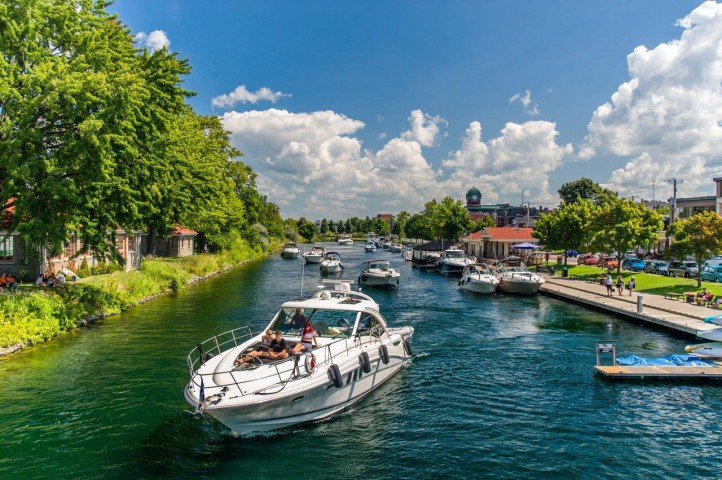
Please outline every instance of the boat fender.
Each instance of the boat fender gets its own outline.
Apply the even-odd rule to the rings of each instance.
[[[343,385],[343,379],[339,367],[335,364],[331,364],[328,369],[328,374],[329,378],[333,383],[336,388],[341,388]]]
[[[316,364],[316,359],[313,353],[308,352],[305,356],[304,366],[306,371],[309,375],[313,374],[316,368],[317,362]]]
[[[410,343],[408,339],[404,339],[403,342],[404,349],[408,357],[413,355],[413,351]]]
[[[369,356],[367,352],[362,352],[359,356],[359,362],[362,369],[364,373],[370,373],[371,371],[371,365]]]
[[[390,360],[389,357],[388,349],[386,345],[381,345],[379,348],[379,355],[382,361],[385,365],[389,363]]]

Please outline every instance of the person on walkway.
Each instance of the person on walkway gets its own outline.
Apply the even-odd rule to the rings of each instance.
[[[634,276],[632,276],[629,281],[627,285],[627,288],[629,292],[629,296],[632,296],[632,293],[636,286],[636,281]]]
[[[624,283],[624,282],[621,275],[618,275],[616,282],[616,285],[615,285],[618,291],[618,295],[621,296],[623,295]]]
[[[607,274],[604,281],[607,291],[607,295],[610,296],[612,295],[612,278],[610,274]]]
[[[549,261],[550,255],[548,251],[545,254],[545,259],[547,266],[549,263]]]

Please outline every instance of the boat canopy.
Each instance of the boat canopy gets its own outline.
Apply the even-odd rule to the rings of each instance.
[[[452,248],[444,251],[443,254],[444,258],[464,258],[467,256],[466,255],[464,251],[459,249]]]

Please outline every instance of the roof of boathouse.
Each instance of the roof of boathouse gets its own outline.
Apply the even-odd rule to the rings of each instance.
[[[412,249],[419,251],[443,251],[455,245],[456,242],[449,240],[435,240],[419,245],[415,245]]]
[[[495,241],[511,241],[515,242],[520,241],[525,241],[533,243],[538,242],[538,239],[532,236],[533,228],[529,227],[489,227],[473,233],[464,238],[465,241],[474,240],[481,240],[483,239]]]

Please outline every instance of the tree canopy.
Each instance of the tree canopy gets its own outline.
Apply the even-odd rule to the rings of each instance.
[[[673,222],[668,229],[668,233],[673,239],[670,250],[673,255],[682,258],[688,255],[694,255],[698,265],[697,286],[702,286],[699,274],[705,261],[722,251],[722,217],[715,212],[708,211],[699,213],[689,218]]]
[[[564,203],[572,203],[578,200],[592,200],[595,204],[600,204],[617,197],[616,193],[608,189],[604,188],[589,178],[583,177],[581,179],[563,184],[558,191],[563,204]]]
[[[582,250],[587,246],[591,238],[590,224],[597,210],[591,200],[577,200],[577,201],[563,204],[560,208],[553,212],[542,216],[537,220],[535,228],[532,234],[548,249],[565,251],[564,259],[566,265],[566,251],[571,250]]]

